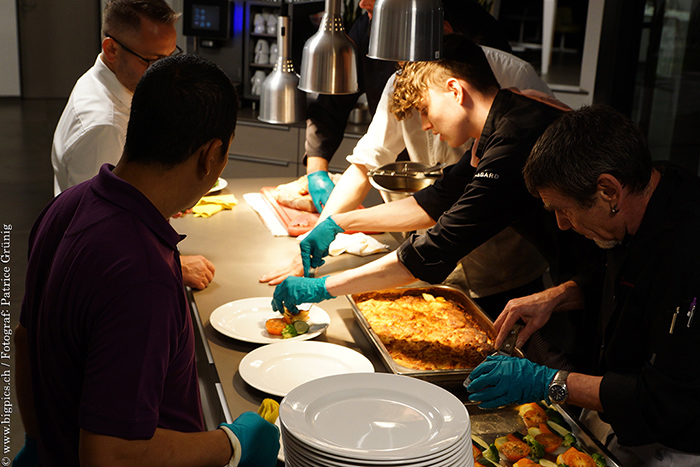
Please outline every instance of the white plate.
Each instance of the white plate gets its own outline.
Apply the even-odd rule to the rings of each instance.
[[[311,381],[293,390],[285,397],[280,406],[280,419],[284,430],[305,445],[330,454],[348,459],[365,459],[379,461],[417,459],[433,456],[452,447],[470,431],[470,420],[464,404],[449,392],[431,383],[404,376],[381,373],[374,374],[340,375]]]
[[[214,193],[220,191],[225,188],[228,184],[227,180],[226,180],[222,178],[218,178],[217,182],[215,184],[207,193],[208,194]]]
[[[319,452],[308,446],[299,444],[292,435],[285,431],[282,434],[284,446],[291,460],[296,460],[301,464],[307,466],[342,467],[368,466],[377,467],[381,466],[400,467],[456,467],[463,464],[462,460],[469,457],[473,459],[471,435],[464,437],[456,443],[454,448],[426,457],[410,459],[388,460],[350,459]]]
[[[259,297],[233,301],[223,305],[214,310],[210,316],[209,320],[213,328],[229,337],[247,342],[265,344],[311,339],[323,333],[330,324],[330,316],[322,309],[316,305],[312,305],[309,310],[309,323],[310,327],[307,333],[292,338],[284,339],[280,336],[275,336],[268,333],[265,327],[265,323],[268,319],[281,317],[281,314],[272,310],[271,297]]]
[[[241,361],[239,365],[239,373],[244,381],[255,388],[266,393],[283,397],[290,391],[300,385],[322,377],[350,373],[364,373],[373,372],[374,368],[371,362],[357,351],[341,346],[324,342],[308,341],[293,341],[287,340],[278,344],[260,347],[247,354]]]

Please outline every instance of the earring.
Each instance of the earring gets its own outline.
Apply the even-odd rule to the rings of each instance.
[[[617,205],[616,204],[612,206],[611,207],[611,213],[614,214],[618,213],[619,211],[619,209]]]

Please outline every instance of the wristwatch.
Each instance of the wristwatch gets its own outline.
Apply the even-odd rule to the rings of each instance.
[[[570,372],[568,371],[560,370],[555,375],[548,387],[548,394],[550,401],[554,404],[562,404],[567,401],[569,394],[568,388],[566,382],[568,376]]]

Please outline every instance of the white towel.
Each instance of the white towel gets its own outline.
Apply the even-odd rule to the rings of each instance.
[[[381,243],[375,239],[363,233],[347,234],[343,233],[339,233],[329,247],[329,254],[332,256],[337,256],[345,252],[359,256],[365,256],[374,254],[389,250],[389,246]]]

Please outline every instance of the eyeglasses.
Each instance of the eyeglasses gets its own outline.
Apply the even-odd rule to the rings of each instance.
[[[127,47],[115,38],[109,34],[105,34],[106,37],[110,38],[116,42],[120,47],[129,53],[144,61],[149,68],[153,63],[167,57],[163,57],[155,59],[147,59],[138,54]],[[180,55],[184,52],[180,47],[176,45],[176,50],[169,56],[171,57]]]

